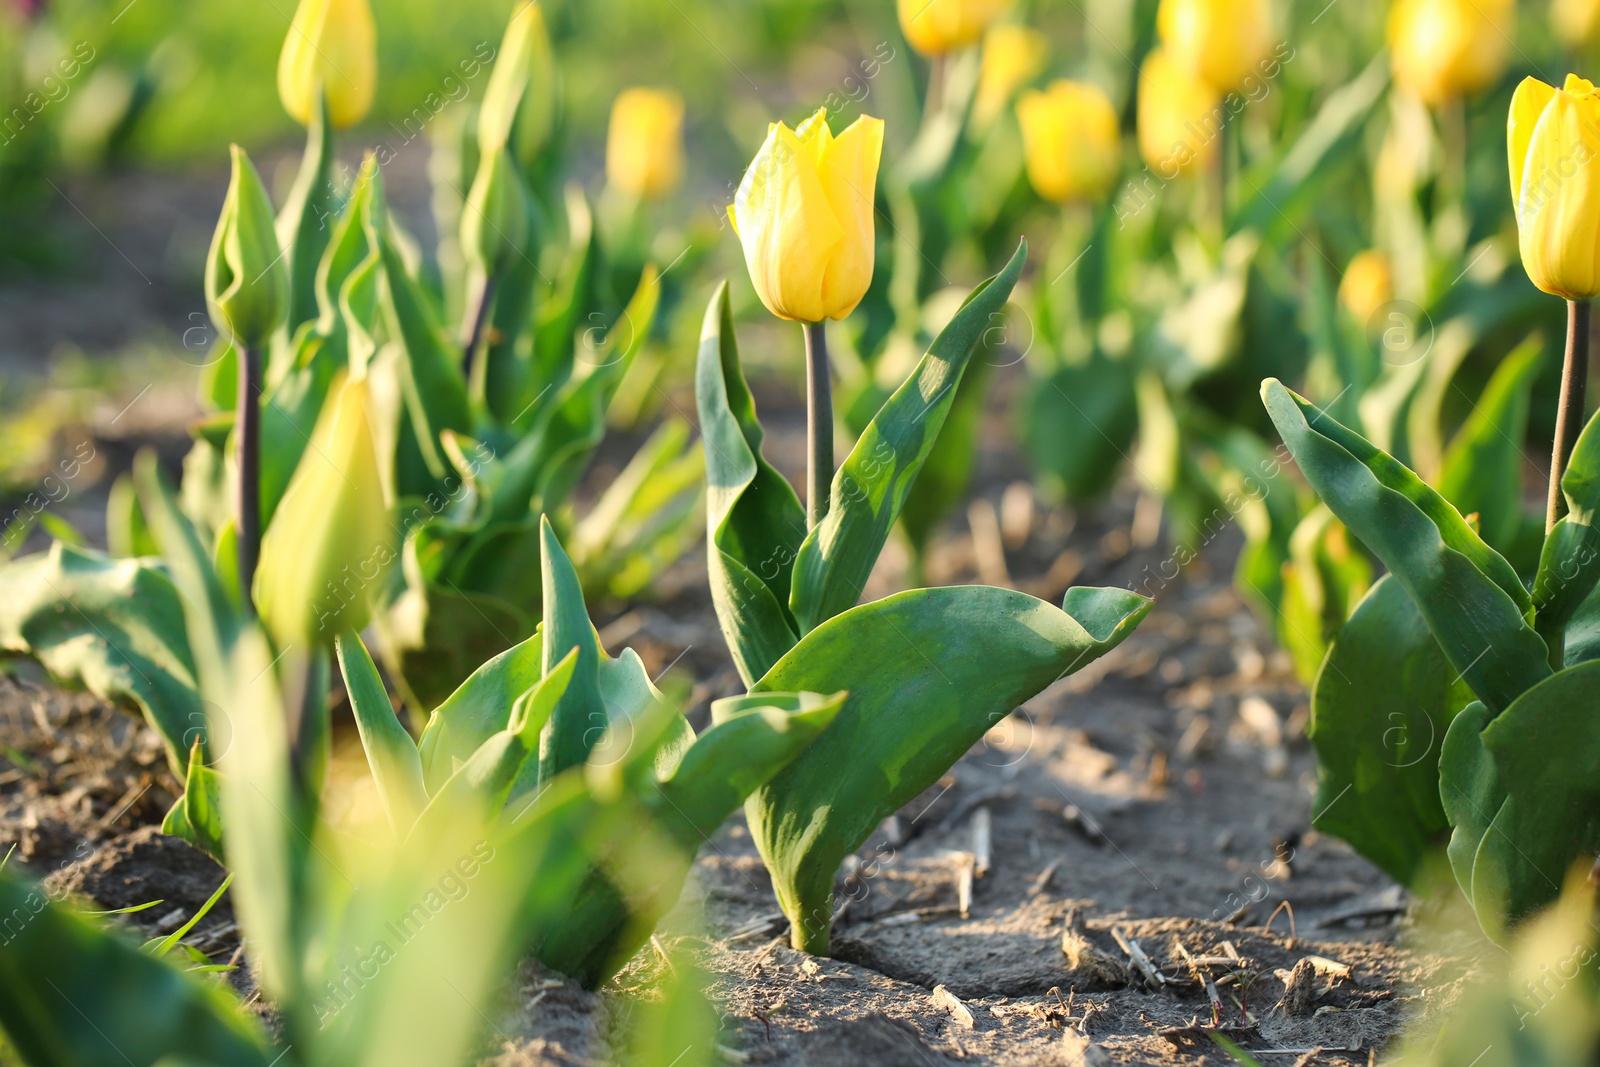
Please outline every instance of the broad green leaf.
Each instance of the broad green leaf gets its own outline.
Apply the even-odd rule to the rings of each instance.
[[[1262,391],[1267,408],[1305,476],[1340,520],[1382,560],[1416,602],[1447,657],[1484,703],[1503,711],[1521,693],[1550,674],[1546,646],[1523,618],[1531,603],[1512,567],[1477,536],[1456,510],[1403,466],[1284,388],[1276,379],[1267,379]]]
[[[580,581],[547,518],[541,520],[544,601],[542,661],[546,675],[570,652],[577,651],[578,658],[573,679],[554,710],[540,742],[539,761],[540,781],[548,781],[563,771],[583,763],[611,721],[600,692],[599,669],[602,652],[584,602]]]
[[[331,124],[328,120],[325,101],[320,101],[314,110],[300,169],[276,224],[278,241],[288,260],[290,302],[286,328],[291,338],[302,323],[313,319],[317,316],[316,276],[329,236],[329,218],[339,210],[332,169],[335,158]]]
[[[1520,532],[1524,513],[1522,498],[1524,451],[1531,394],[1543,350],[1539,337],[1524,342],[1499,365],[1479,401],[1445,453],[1436,488],[1463,515],[1477,513],[1483,539],[1504,556],[1510,553]]]
[[[538,685],[543,677],[542,631],[481,665],[453,694],[433,711],[418,743],[428,792],[434,792],[455,772],[455,765],[468,759],[489,738],[507,727],[515,703]]]
[[[581,189],[569,187],[566,199],[570,245],[567,258],[550,297],[539,307],[533,335],[533,372],[530,385],[558,392],[572,376],[575,360],[576,334],[600,323],[587,317],[600,311],[596,291],[601,253],[592,211]],[[531,412],[513,417],[517,426],[529,425],[540,416],[536,396],[529,401]]]
[[[205,765],[203,745],[197,736],[190,752],[183,793],[164,818],[161,832],[179,837],[209,854],[220,863],[225,863],[225,846],[221,812],[220,783],[216,771]]]
[[[901,509],[900,518],[901,525],[917,557],[923,555],[939,523],[965,498],[979,456],[978,435],[989,393],[990,363],[981,359],[969,365],[957,389],[954,401],[917,478],[913,482]]]
[[[57,679],[79,685],[105,700],[137,707],[163,740],[171,766],[182,775],[193,738],[204,731],[205,718],[184,621],[183,606],[171,579],[154,560],[113,560],[93,551],[76,549],[58,542],[45,552],[0,565],[0,649],[33,657]]]
[[[1452,865],[1486,932],[1499,939],[1505,928],[1555,900],[1574,865],[1591,866],[1600,846],[1600,783],[1593,771],[1600,762],[1600,732],[1593,727],[1600,710],[1600,662],[1590,661],[1555,674],[1523,694],[1507,710],[1492,719],[1476,705],[1452,724],[1441,769],[1441,793],[1456,830],[1449,849]]]
[[[1003,272],[979,286],[935,341],[908,380],[888,400],[863,433],[833,479],[828,516],[804,540],[794,564],[789,605],[802,635],[856,604],[916,478],[934,446],[974,348],[1006,304],[1026,262],[1027,244],[1023,241]]]
[[[217,1067],[265,1067],[271,1061],[263,1033],[227,992],[142,951],[59,904],[51,903],[42,889],[0,873],[0,913],[8,916],[5,945],[0,948],[0,1022],[10,1043],[32,1067],[83,1067],[94,1064],[150,1064],[167,1057],[185,1057]]]
[[[1068,592],[1061,609],[1018,592],[984,587],[914,590],[854,608],[814,629],[752,688],[752,692],[849,692],[845,707],[828,730],[746,803],[746,815],[798,944],[825,953],[832,912],[832,884],[839,864],[886,818],[934,782],[992,727],[1021,704],[1121,643],[1148,611],[1152,602],[1124,590],[1079,588]]]
[[[841,692],[828,696],[812,693],[758,693],[716,701],[712,709],[713,726],[691,744],[673,773],[659,784],[659,797],[645,796],[644,801],[679,845],[692,854],[715,832],[744,799],[786,765],[836,719],[848,695]]]
[[[1402,884],[1412,884],[1429,852],[1442,843],[1450,825],[1439,797],[1439,754],[1452,719],[1472,700],[1471,692],[1448,663],[1414,602],[1394,576],[1384,576],[1358,606],[1330,648],[1314,687],[1310,736],[1318,757],[1320,786],[1313,807],[1315,827],[1338,836]]]
[[[391,828],[398,839],[405,834],[427,802],[428,795],[424,782],[422,765],[416,743],[398,720],[378,672],[359,635],[348,631],[336,640],[338,660],[365,755]]]
[[[796,643],[799,632],[789,609],[790,580],[796,554],[806,535],[804,511],[790,483],[762,457],[763,432],[740,363],[726,282],[719,287],[708,308],[701,337],[696,376],[697,407],[706,450],[708,554],[712,602],[734,663],[746,685],[754,683]]]
[[[719,1045],[719,1013],[707,995],[713,980],[700,967],[691,948],[696,939],[690,937],[682,940],[666,959],[666,965],[659,980],[659,995],[641,1002],[638,1012],[631,1018],[626,1059],[621,1061],[628,1067],[713,1067],[730,1059]]]

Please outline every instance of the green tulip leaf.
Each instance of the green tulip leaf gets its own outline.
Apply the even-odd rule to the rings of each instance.
[[[600,692],[599,668],[601,655],[598,638],[589,617],[578,577],[547,519],[541,520],[544,598],[542,658],[546,674],[569,652],[576,651],[579,657],[574,678],[551,716],[540,746],[540,780],[550,780],[562,771],[582,764],[611,721]]]
[[[753,692],[849,692],[845,707],[828,730],[746,803],[746,814],[798,946],[825,953],[831,916],[834,874],[843,858],[863,842],[882,820],[927,788],[989,730],[1016,707],[1121,643],[1148,611],[1152,602],[1125,590],[1078,588],[1068,592],[1061,609],[1018,592],[986,587],[957,587],[911,591],[848,610],[813,630],[753,687]]]
[[[204,734],[205,720],[180,597],[165,569],[150,559],[113,560],[99,553],[56,542],[48,551],[0,565],[0,648],[34,658],[56,679],[80,686],[103,699],[138,709],[162,740],[173,770],[182,776],[193,739]]]
[[[1330,643],[1351,616],[1351,610],[1372,584],[1371,568],[1366,557],[1351,545],[1345,529],[1325,506],[1318,506],[1296,527],[1290,539],[1289,558],[1281,573],[1281,600],[1278,610],[1278,636],[1293,658],[1297,671],[1303,679],[1314,680],[1323,665]]]
[[[457,764],[470,758],[490,737],[507,727],[514,704],[538,685],[543,677],[542,633],[538,633],[480,666],[453,694],[433,711],[418,744],[427,791],[434,792],[454,773]]]
[[[225,863],[225,848],[221,814],[220,781],[216,771],[205,765],[203,746],[197,737],[190,752],[183,794],[165,816],[161,828],[163,833],[179,837],[210,855],[219,863]]]
[[[740,363],[726,283],[722,284],[707,310],[700,344],[696,378],[697,404],[706,451],[708,554],[711,593],[718,620],[739,673],[747,686],[767,672],[798,641],[798,628],[789,609],[790,579],[797,551],[806,535],[805,513],[790,483],[762,457],[763,432]]]
[[[330,239],[328,220],[339,208],[332,168],[335,158],[331,123],[328,116],[325,96],[319,96],[307,130],[307,145],[294,183],[275,224],[279,243],[287,251],[289,290],[287,329],[291,337],[303,323],[317,316],[317,277],[324,250]]]
[[[185,1057],[217,1067],[266,1067],[272,1061],[263,1033],[227,992],[139,949],[47,897],[43,890],[0,872],[0,913],[8,916],[5,947],[0,952],[0,1023],[7,1039],[26,1062],[37,1067],[81,1067],[89,1064],[154,1063],[166,1057]]]
[[[1600,848],[1600,783],[1593,771],[1600,762],[1600,732],[1593,728],[1597,710],[1596,687],[1600,685],[1600,661],[1590,661],[1552,675],[1526,692],[1497,717],[1478,704],[1459,715],[1448,734],[1441,766],[1441,794],[1455,830],[1449,850],[1452,866],[1487,933],[1499,939],[1506,929],[1556,899],[1574,864],[1591,865]]]
[[[1447,657],[1481,699],[1492,708],[1504,710],[1521,693],[1550,674],[1545,644],[1523,618],[1532,605],[1511,564],[1485,544],[1451,505],[1398,462],[1269,378],[1261,389],[1266,406],[1300,468],[1330,508],[1387,566],[1418,606]]]
[[[1440,799],[1440,750],[1453,718],[1472,701],[1472,694],[1443,655],[1411,597],[1393,576],[1385,576],[1374,586],[1333,641],[1314,687],[1310,736],[1318,756],[1320,784],[1313,806],[1315,827],[1338,836],[1402,884],[1412,884],[1430,851],[1443,843],[1450,826]]]
[[[1545,540],[1533,588],[1536,628],[1553,650],[1565,646],[1567,663],[1575,663],[1600,656],[1600,603],[1587,610],[1600,575],[1600,531],[1595,524],[1596,511],[1600,508],[1600,414],[1590,420],[1579,437],[1561,483],[1568,511]],[[1590,625],[1568,626],[1583,619]]]
[[[417,745],[399,721],[376,668],[359,635],[348,631],[335,641],[338,660],[364,751],[384,810],[395,836],[403,836],[427,802],[428,795]]]
[[[978,287],[932,344],[919,365],[868,425],[833,480],[828,515],[802,544],[794,565],[789,607],[802,635],[857,604],[870,574],[922,466],[933,451],[942,425],[954,402],[964,370],[983,333],[993,328],[1021,273],[1028,252],[1025,240],[1002,272]]]

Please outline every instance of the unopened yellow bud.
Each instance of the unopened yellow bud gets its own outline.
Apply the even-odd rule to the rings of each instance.
[[[310,126],[320,92],[326,95],[331,120],[337,128],[352,127],[367,115],[375,97],[377,75],[376,28],[368,0],[301,0],[280,54],[278,81],[281,102],[290,115],[303,125]]]

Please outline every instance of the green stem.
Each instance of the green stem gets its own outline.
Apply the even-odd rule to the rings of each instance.
[[[463,375],[471,391],[476,354],[482,343],[493,304],[495,280],[492,276],[485,276],[477,286],[474,298],[469,305],[463,340]]]
[[[1553,449],[1547,511],[1547,534],[1565,514],[1565,502],[1560,483],[1571,457],[1577,436],[1583,427],[1587,386],[1592,305],[1587,301],[1568,301],[1568,331]]]
[[[808,466],[807,473],[807,529],[815,529],[827,515],[833,475],[834,433],[830,370],[826,343],[824,323],[804,323],[807,359]]]
[[[255,615],[252,595],[253,579],[259,557],[261,537],[260,495],[261,443],[261,423],[260,400],[263,377],[263,357],[260,348],[242,345],[238,347],[239,368],[236,410],[237,426],[238,478],[236,492],[237,565],[241,608],[249,615]]]

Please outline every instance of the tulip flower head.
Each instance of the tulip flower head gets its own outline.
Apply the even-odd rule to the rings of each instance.
[[[1044,68],[1048,51],[1048,44],[1043,34],[1031,28],[1013,24],[1002,24],[992,28],[983,39],[980,79],[973,107],[975,121],[985,125],[993,120],[1011,100],[1018,90],[1033,80]]]
[[[1600,98],[1591,82],[1570,74],[1562,90],[1527,77],[1514,93],[1508,120],[1508,154],[1513,203],[1517,220],[1522,261],[1530,278],[1540,290],[1571,300],[1588,300],[1600,295],[1600,164]]]
[[[684,102],[678,94],[669,91],[635,87],[621,92],[613,105],[608,133],[606,162],[607,180],[611,186],[638,199],[659,199],[673,192],[681,182],[683,173],[683,138]]]
[[[875,260],[874,203],[885,126],[881,120],[863,115],[836,137],[828,127],[826,109],[820,109],[794,130],[776,122],[743,178],[729,215],[743,248],[751,280],[764,305],[779,318],[808,322],[845,318],[858,305],[871,282]]]
[[[1388,31],[1395,81],[1427,104],[1435,106],[1459,97],[1481,91],[1492,85],[1505,69],[1514,28],[1515,0],[1399,0],[1391,10]]]
[[[393,528],[387,512],[371,420],[368,379],[363,374],[333,384],[308,447],[293,474],[262,543],[260,564],[255,576],[254,599],[271,634],[280,644],[301,643],[329,644],[344,629],[361,629],[369,619],[371,597],[381,589],[383,575],[396,557]]]
[[[326,95],[331,120],[336,127],[347,128],[361,121],[370,109],[375,95],[377,75],[376,30],[368,0],[301,0],[280,54],[278,81],[281,102],[290,115],[303,125],[310,126],[319,92]]]
[[[1156,48],[1148,54],[1140,71],[1138,87],[1137,124],[1139,146],[1146,163],[1163,179],[1170,180],[1210,165],[1218,152],[1222,125],[1225,120],[1220,95],[1210,82],[1196,76],[1171,61],[1164,48]]]
[[[977,43],[993,23],[1009,10],[1014,0],[898,0],[897,7],[901,27],[909,43],[920,53],[930,56],[938,56]]]
[[[289,298],[289,279],[278,242],[272,205],[258,174],[244,150],[232,145],[232,178],[208,255],[205,279],[208,305],[213,322],[238,344],[258,350],[268,342],[284,316]]]
[[[1381,251],[1370,249],[1357,254],[1348,265],[1338,291],[1340,301],[1356,320],[1364,324],[1369,323],[1378,310],[1394,299],[1394,282],[1391,264],[1387,256]]]
[[[1272,21],[1268,0],[1162,0],[1158,12],[1158,30],[1167,55],[1171,62],[1192,76],[1209,82],[1222,95],[1240,88],[1272,50]]]
[[[1600,0],[1553,0],[1551,8],[1551,18],[1558,37],[1571,49],[1582,49],[1591,47],[1600,40]]]
[[[1032,185],[1042,197],[1060,203],[1101,199],[1109,190],[1120,169],[1121,142],[1116,112],[1105,92],[1089,84],[1058,80],[1045,90],[1026,92],[1018,101],[1017,110],[1023,134],[1027,171]]]

